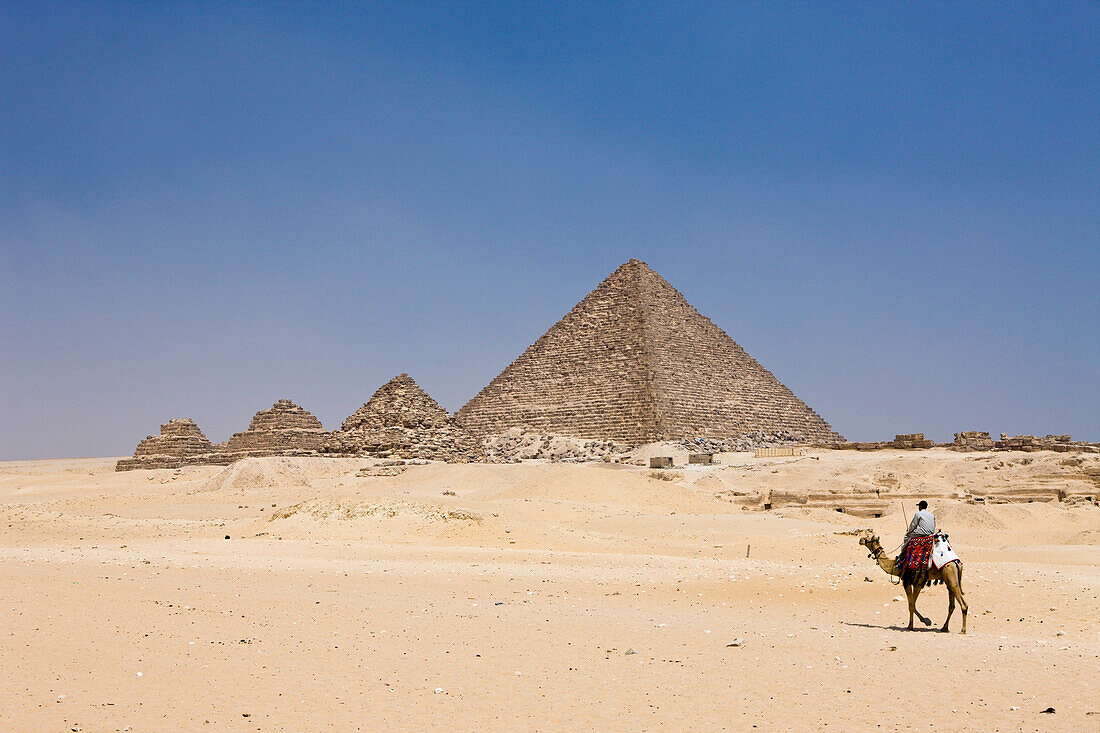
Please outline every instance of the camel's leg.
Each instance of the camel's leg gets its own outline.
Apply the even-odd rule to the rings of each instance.
[[[914,627],[913,622],[914,614],[923,624],[927,626],[931,624],[931,620],[920,614],[916,607],[916,602],[922,588],[919,586],[905,586],[905,591],[907,596],[909,609],[909,621],[908,630],[913,630]]]
[[[943,578],[944,582],[948,587],[950,596],[948,620],[950,617],[950,613],[954,606],[957,599],[962,613],[962,624],[961,633],[966,634],[966,626],[968,607],[963,594],[961,577],[962,573],[961,565],[957,563],[952,563],[949,567],[944,569]],[[947,631],[946,621],[943,630]]]
[[[949,603],[947,617],[941,629],[941,632],[948,632],[949,623],[955,607],[955,599],[954,594],[945,576],[944,578],[944,582],[947,587],[949,599]]]
[[[908,630],[914,630],[914,625],[913,621],[916,610],[915,605],[915,598],[914,587],[910,586],[905,586],[905,590],[907,597],[909,615],[908,626]]]

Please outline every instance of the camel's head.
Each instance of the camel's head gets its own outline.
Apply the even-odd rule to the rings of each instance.
[[[860,538],[859,543],[862,545],[867,547],[873,558],[881,548],[878,536],[871,534],[867,534]]]

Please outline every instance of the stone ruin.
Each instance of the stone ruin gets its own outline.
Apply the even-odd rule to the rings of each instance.
[[[938,444],[926,439],[922,433],[910,434],[898,434],[893,441],[871,442],[847,442],[831,444],[819,444],[814,447],[844,450],[858,450],[862,451],[892,449],[912,449],[940,447],[962,452],[995,450],[1032,452],[1045,450],[1059,452],[1079,451],[1088,453],[1100,451],[1100,445],[1079,441],[1072,441],[1070,435],[1048,435],[1042,438],[1031,435],[1024,435],[1011,437],[1002,433],[999,440],[995,441],[990,437],[990,433],[982,431],[965,431],[954,434],[953,443]]]
[[[185,419],[173,419],[162,425],[160,435],[148,436],[139,443],[132,458],[119,460],[116,465],[116,470],[121,471],[137,469],[176,468],[186,465],[210,463],[228,463],[218,452],[218,448],[208,440],[193,420]]]
[[[269,409],[259,411],[252,419],[247,430],[233,435],[224,446],[224,452],[231,455],[234,460],[247,457],[312,455],[320,450],[328,433],[324,429],[321,423],[314,415],[287,399],[280,399]]]
[[[1066,434],[1058,435],[1047,435],[1041,438],[1033,435],[1022,435],[1010,437],[1006,434],[1002,433],[999,440],[994,443],[994,447],[998,450],[1008,450],[1030,452],[1045,450],[1060,452],[1080,451],[1087,452],[1098,452],[1098,445],[1080,441],[1073,441],[1070,435]]]
[[[897,434],[889,446],[900,449],[930,448],[935,446],[933,441],[926,439],[923,433],[917,433],[913,434]]]
[[[174,419],[162,425],[160,435],[147,437],[139,443],[132,458],[118,460],[116,471],[161,468],[177,468],[187,465],[226,465],[240,458],[270,456],[297,456],[317,454],[327,434],[318,419],[310,413],[289,400],[281,399],[269,409],[256,413],[247,430],[233,435],[226,443],[212,444],[192,419]]]
[[[825,443],[844,440],[827,423],[713,323],[691,306],[676,289],[641,261],[633,259],[619,267],[457,413],[458,423],[482,439],[523,425],[533,432],[636,445],[666,440],[706,438],[727,439],[756,432],[771,433],[787,431],[803,435],[808,440]]]
[[[829,448],[843,450],[857,450],[862,451],[892,449],[925,449],[935,447],[934,441],[926,439],[923,433],[915,433],[911,434],[896,434],[892,441],[865,442],[846,442],[831,444],[819,444],[814,447]]]
[[[454,418],[405,373],[392,379],[376,391],[369,401],[345,420],[340,429],[330,434],[321,449],[326,453],[344,456],[366,456],[388,458],[442,460],[452,462],[482,461],[484,453],[479,441],[458,425]]]
[[[985,451],[994,449],[994,442],[991,438],[989,432],[979,431],[964,431],[954,434],[954,440],[952,446],[955,450],[964,451]]]

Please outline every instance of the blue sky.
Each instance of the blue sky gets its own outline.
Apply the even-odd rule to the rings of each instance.
[[[193,417],[216,442],[245,427],[253,413],[289,396],[334,428],[391,376],[406,371],[451,411],[461,406],[620,263],[642,258],[849,439],[871,439],[920,430],[940,441],[963,429],[1100,438],[1100,3],[369,3],[4,3],[0,8],[0,459],[124,454],[171,417]]]

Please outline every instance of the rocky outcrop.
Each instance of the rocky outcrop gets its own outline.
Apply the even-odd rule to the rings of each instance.
[[[259,412],[253,417],[247,430],[233,435],[223,449],[232,459],[278,455],[287,456],[300,456],[313,454],[321,449],[327,434],[321,423],[314,415],[287,399],[281,399],[270,408]]]
[[[166,468],[176,468],[186,465],[209,463],[228,463],[229,459],[219,453],[217,447],[208,440],[193,420],[186,418],[171,420],[161,426],[160,435],[148,436],[139,443],[132,458],[119,460],[116,465],[116,470],[121,471],[137,469]]]
[[[794,432],[811,441],[828,443],[843,440],[828,424],[721,330],[689,304],[680,293],[642,261],[629,260],[606,279],[457,413],[458,422],[478,437],[498,435],[518,427],[534,432],[635,445],[666,440],[707,438],[725,440],[753,433]]]
[[[401,374],[380,387],[367,403],[345,420],[341,427],[327,438],[322,447],[323,452],[337,455],[439,460],[454,462],[476,461],[483,457],[483,450],[479,441],[458,425],[453,417],[406,374]]]

